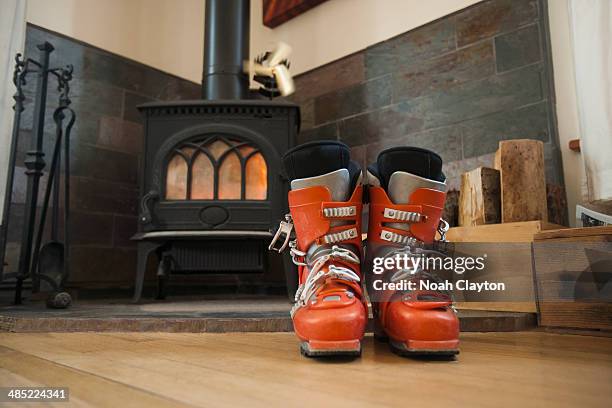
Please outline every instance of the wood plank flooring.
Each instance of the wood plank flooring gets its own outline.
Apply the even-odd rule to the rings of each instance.
[[[225,334],[165,333],[0,333],[0,386],[69,386],[71,406],[122,407],[192,406],[231,407],[288,406],[305,407],[418,406],[523,407],[609,406],[612,396],[612,338],[556,334],[533,331],[513,333],[463,333],[461,353],[455,362],[403,359],[389,352],[386,346],[366,337],[363,358],[351,361],[315,361],[299,356],[296,338],[290,333],[229,333]]]

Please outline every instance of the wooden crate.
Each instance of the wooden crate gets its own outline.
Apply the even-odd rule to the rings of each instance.
[[[447,234],[447,238],[450,242],[461,243],[470,243],[468,250],[470,256],[481,256],[485,251],[489,253],[486,272],[480,275],[479,279],[491,281],[503,281],[508,285],[505,292],[490,293],[455,292],[458,308],[469,310],[487,310],[525,312],[537,312],[532,263],[532,242],[535,235],[545,230],[563,228],[561,226],[540,221],[528,221],[502,224],[493,224],[465,227],[459,227],[451,228]]]
[[[592,227],[545,231],[535,234],[533,247],[539,321],[540,326],[580,329],[612,330],[612,227]]]

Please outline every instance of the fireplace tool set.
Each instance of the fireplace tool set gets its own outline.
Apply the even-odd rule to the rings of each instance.
[[[24,162],[26,168],[27,182],[24,218],[18,267],[16,275],[15,304],[21,304],[24,279],[32,278],[32,293],[40,292],[42,286],[44,290],[50,292],[47,302],[47,307],[64,308],[70,305],[72,297],[63,289],[69,274],[69,252],[70,248],[69,227],[70,134],[76,119],[76,114],[70,107],[69,93],[73,70],[71,64],[61,68],[49,68],[50,53],[55,49],[50,43],[46,42],[37,46],[40,54],[39,61],[29,58],[23,59],[21,54],[17,54],[13,80],[17,90],[14,96],[14,119],[2,224],[2,234],[0,238],[0,280],[9,276],[3,273],[6,248],[10,206],[14,181],[15,167],[21,117],[24,107],[24,88],[28,74],[35,74],[37,78],[36,93],[34,99],[34,105],[31,147]],[[55,126],[55,141],[41,208],[38,210],[38,198],[41,185],[40,181],[45,165],[43,145],[44,139],[45,112],[50,74],[56,78],[59,95],[59,106],[54,110],[53,119]],[[50,241],[44,244],[47,216],[51,210],[51,222]],[[60,224],[63,228],[63,242],[59,241]],[[62,159],[64,168],[63,183],[60,176]]]

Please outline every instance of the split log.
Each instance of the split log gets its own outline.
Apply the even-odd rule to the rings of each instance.
[[[540,141],[525,139],[501,141],[495,156],[495,168],[500,171],[501,198],[501,223],[538,220],[548,221],[546,185],[545,176],[543,143]]]
[[[480,167],[465,173],[461,176],[461,189],[459,203],[459,226],[473,226],[485,224],[501,223],[500,188],[500,173],[498,170],[486,167]]]
[[[450,227],[454,227],[458,226],[458,215],[459,197],[460,193],[456,190],[451,190],[447,192],[442,218],[447,221]]]

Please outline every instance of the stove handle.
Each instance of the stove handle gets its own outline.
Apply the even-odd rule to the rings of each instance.
[[[152,222],[152,200],[159,200],[159,194],[157,191],[151,190],[142,197],[141,202],[141,206],[140,222],[143,224],[148,224]]]

